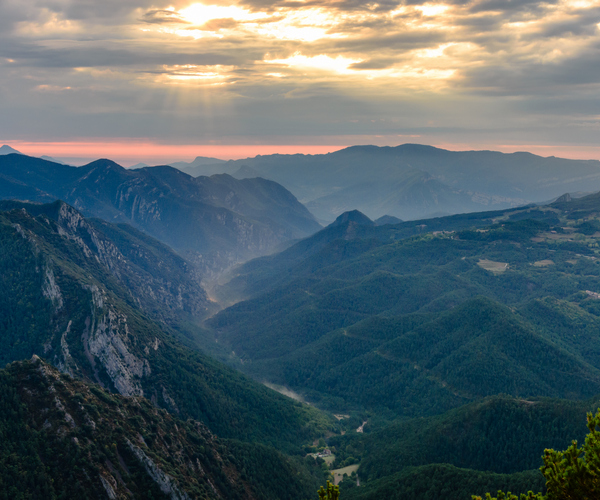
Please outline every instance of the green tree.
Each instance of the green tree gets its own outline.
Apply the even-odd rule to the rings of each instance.
[[[589,432],[583,445],[579,448],[576,440],[564,451],[556,451],[552,449],[546,449],[543,456],[544,464],[540,469],[546,480],[547,493],[545,495],[531,492],[520,495],[520,500],[593,500],[600,498],[600,433],[597,428],[600,427],[600,408],[595,415],[588,413],[587,418]],[[499,491],[496,498],[486,493],[486,500],[519,500],[516,495]],[[483,500],[479,496],[472,496],[473,500]]]
[[[339,500],[339,486],[335,486],[329,481],[327,481],[327,486],[325,489],[322,485],[318,492],[319,500]]]

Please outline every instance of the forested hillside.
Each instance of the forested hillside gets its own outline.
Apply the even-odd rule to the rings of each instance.
[[[242,361],[241,368],[254,376],[287,386],[335,412],[365,409],[393,416],[414,416],[438,413],[485,396],[502,393],[518,396],[545,396],[584,399],[600,392],[600,346],[594,333],[599,326],[597,293],[600,289],[596,236],[586,228],[594,223],[593,213],[581,218],[572,205],[569,212],[556,206],[523,209],[420,222],[422,233],[410,236],[409,231],[417,231],[417,224],[375,227],[352,221],[336,224],[276,256],[247,263],[231,283],[242,283],[248,292],[278,273],[266,290],[221,312],[209,321],[221,345],[226,342]],[[464,229],[469,222],[477,229]]]
[[[316,465],[312,468],[264,446],[219,439],[210,432],[204,424],[191,420],[184,421],[156,407],[142,397],[125,397],[108,393],[97,385],[90,385],[74,379],[34,357],[31,361],[13,363],[0,373],[0,498],[10,500],[18,499],[107,498],[181,499],[204,498],[252,499],[309,498],[319,485],[320,471]]]
[[[123,228],[113,228],[103,234],[64,203],[35,208],[40,215],[33,216],[23,207],[0,213],[0,262],[1,276],[0,298],[1,364],[29,358],[34,354],[41,356],[66,373],[125,395],[145,396],[156,404],[182,417],[200,420],[219,436],[274,445],[287,452],[297,452],[301,445],[319,435],[330,422],[315,410],[280,395],[203,355],[180,344],[165,325],[151,320],[152,310],[144,311],[139,305],[164,303],[176,310],[188,302],[176,285],[175,295],[157,272],[149,282],[142,282],[144,260],[153,247],[146,246],[130,260],[118,250],[123,241],[113,244],[106,234],[122,235]],[[164,301],[157,295],[164,288]],[[136,234],[124,231],[128,238]],[[101,229],[105,223],[96,223]]]
[[[16,454],[14,440],[8,439],[1,459],[14,468],[1,479],[50,498],[77,494],[70,486],[85,468],[89,475],[80,484],[85,491],[130,491],[136,497],[159,498],[165,493],[135,461],[141,454],[127,451],[133,431],[145,453],[183,497],[264,498],[309,498],[331,470],[340,480],[343,500],[424,498],[457,500],[499,489],[521,492],[544,489],[539,469],[544,448],[562,449],[585,434],[584,414],[600,405],[600,221],[600,198],[595,195],[576,200],[564,197],[554,204],[378,226],[357,210],[342,215],[333,224],[280,253],[248,262],[230,273],[231,280],[215,291],[218,300],[240,301],[211,317],[215,307],[200,286],[200,276],[193,266],[162,243],[131,227],[85,217],[62,201],[44,205],[10,201],[0,202],[0,320],[2,365],[38,355],[58,368],[63,376],[40,360],[12,365],[0,376],[12,420],[3,429],[30,444]],[[68,455],[48,456],[68,432],[86,451],[87,465],[74,447],[70,477],[58,468]],[[103,424],[120,419],[113,412],[115,403],[127,422],[102,430],[111,444],[91,444],[86,416]],[[39,413],[52,392],[38,374],[63,382],[56,411]],[[204,482],[193,459],[172,462],[176,442],[187,455],[219,465],[202,469],[211,479]],[[242,375],[232,367],[307,401],[310,405],[291,400]],[[205,316],[205,329],[185,329],[185,321]],[[199,345],[233,365],[230,369],[198,350]],[[269,482],[268,469],[277,469],[276,483]],[[331,450],[327,463],[316,453]],[[33,477],[39,477],[39,491],[33,489]]]
[[[597,333],[600,328],[600,196],[592,195],[576,200],[566,195],[553,204],[377,226],[358,212],[347,213],[325,229],[278,254],[257,259],[239,267],[220,291],[222,297],[240,301],[208,320],[220,345],[227,344],[232,351],[229,362],[257,378],[278,384],[337,414],[345,433],[328,438],[336,458],[331,468],[349,476],[342,484],[343,499],[460,499],[501,489],[515,493],[542,490],[545,482],[538,470],[544,448],[563,449],[586,434],[585,413],[600,406],[600,348]]]

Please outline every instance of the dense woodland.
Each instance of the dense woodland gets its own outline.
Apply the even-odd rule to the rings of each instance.
[[[230,281],[211,292],[223,303],[240,301],[206,320],[216,306],[198,286],[200,278],[191,264],[154,239],[130,227],[84,217],[63,202],[42,205],[2,201],[0,216],[0,327],[2,337],[0,387],[3,408],[0,432],[1,489],[6,498],[100,498],[111,488],[143,499],[168,496],[127,442],[136,443],[177,489],[192,498],[209,498],[217,493],[226,498],[313,498],[332,471],[354,465],[340,485],[343,500],[379,498],[464,498],[502,490],[514,492],[544,491],[543,449],[564,449],[586,435],[585,414],[600,407],[600,250],[598,243],[600,196],[549,205],[378,226],[359,213],[350,213],[323,230],[277,254],[248,262],[229,275]],[[266,381],[294,392],[310,405],[285,397],[258,383]],[[313,455],[327,448],[334,454],[328,462]],[[211,482],[196,479],[200,466]],[[180,452],[189,458],[173,461]]]
[[[0,498],[12,499],[110,498],[110,494],[148,499],[177,498],[284,498],[307,498],[316,489],[322,478],[321,471],[316,464],[299,466],[299,462],[264,446],[218,439],[204,425],[192,420],[183,421],[156,407],[144,398],[128,398],[108,393],[96,385],[88,385],[58,372],[38,359],[31,362],[13,363],[0,372],[0,469]]]

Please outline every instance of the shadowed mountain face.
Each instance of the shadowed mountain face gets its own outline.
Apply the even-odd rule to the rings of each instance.
[[[447,412],[439,416],[398,421],[382,429],[369,433],[333,437],[330,441],[336,448],[336,457],[341,460],[361,459],[359,471],[360,489],[349,477],[341,486],[343,498],[354,500],[372,500],[383,498],[392,500],[411,499],[428,499],[463,500],[474,494],[484,496],[486,492],[502,490],[518,495],[530,491],[544,491],[546,479],[540,472],[544,448],[565,449],[575,440],[582,443],[588,430],[586,426],[586,411],[596,412],[599,401],[597,397],[583,402],[544,398],[513,398],[502,395],[487,398]]]
[[[142,498],[187,500],[196,499],[217,499],[308,498],[317,488],[305,467],[284,455],[264,446],[218,439],[200,422],[180,419],[154,406],[146,399],[139,397],[125,397],[109,393],[99,387],[69,377],[34,356],[31,361],[14,362],[0,372],[0,436],[2,440],[0,447],[0,486],[3,498],[37,498],[46,500],[96,498]]]
[[[311,234],[320,227],[308,210],[297,201],[294,196],[275,182],[262,179],[248,179],[240,181],[226,175],[211,177],[193,178],[171,167],[152,167],[133,170],[126,170],[110,160],[99,160],[80,168],[71,167],[21,155],[10,154],[0,157],[0,197],[45,202],[55,199],[63,199],[85,214],[95,216],[113,222],[129,223],[166,243],[195,263],[205,272],[219,271],[237,262],[268,253],[284,242]]]
[[[545,202],[566,192],[588,192],[600,189],[600,162],[546,158],[527,153],[506,154],[489,151],[454,152],[427,146],[406,144],[396,147],[356,146],[325,155],[269,155],[206,166],[189,167],[185,170],[192,175],[200,175],[206,172],[226,172],[236,176],[244,176],[247,171],[278,182],[288,189],[319,218],[325,221],[332,221],[342,212],[358,209],[374,220],[387,214],[406,220],[456,213],[505,208],[532,202]]]
[[[127,396],[145,396],[155,404],[183,417],[200,420],[220,436],[274,444],[285,450],[296,450],[299,445],[314,438],[310,422],[316,412],[290,400],[195,351],[186,348],[176,340],[166,322],[184,312],[199,314],[208,306],[204,291],[196,284],[193,271],[186,262],[162,244],[133,229],[85,219],[75,210],[61,201],[46,205],[30,205],[11,201],[2,203],[0,214],[0,366],[12,361],[28,359],[34,354],[42,356],[63,372]]]

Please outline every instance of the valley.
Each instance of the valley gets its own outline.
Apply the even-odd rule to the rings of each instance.
[[[358,210],[347,211],[323,228],[287,189],[261,179],[238,180],[225,175],[195,178],[166,167],[146,167],[129,171],[105,159],[79,169],[13,153],[0,158],[0,173],[7,178],[0,202],[0,310],[2,403],[11,416],[3,422],[0,462],[13,473],[0,475],[3,492],[11,492],[20,481],[39,481],[39,494],[51,498],[85,494],[113,498],[312,498],[327,478],[339,484],[343,499],[464,498],[502,489],[514,492],[543,491],[542,454],[545,448],[563,449],[586,435],[585,414],[600,406],[600,195],[559,197],[555,202],[405,221],[390,216],[376,222]],[[66,452],[51,459],[53,449],[68,441]],[[27,453],[18,451],[13,434],[27,443]],[[252,240],[260,232],[269,244]],[[237,217],[249,226],[228,223]]]
[[[212,0],[0,0],[0,500],[600,500],[600,0],[384,0]]]

